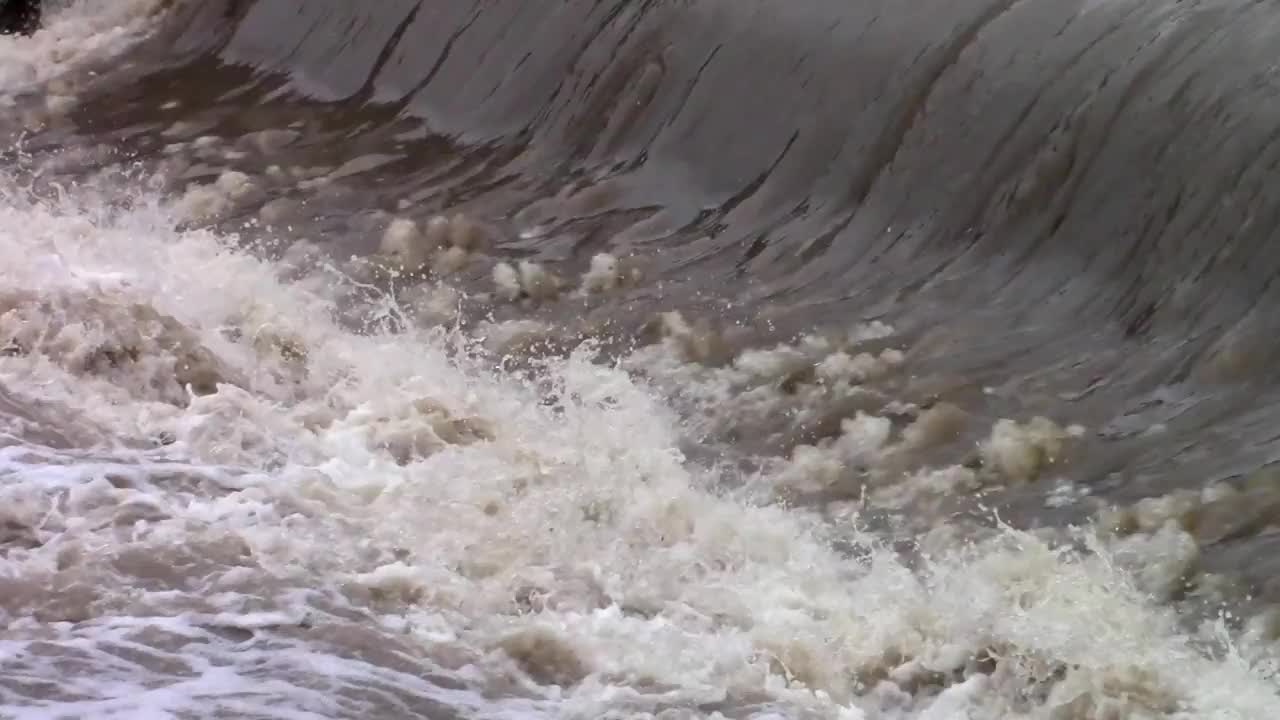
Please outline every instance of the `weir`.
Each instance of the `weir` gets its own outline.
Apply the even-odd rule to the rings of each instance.
[[[394,2],[369,5],[330,1],[263,0],[225,9],[235,19],[219,37],[208,37],[207,22],[189,31],[214,45],[219,59],[289,76],[292,90],[331,104],[397,105],[461,144],[519,144],[549,172],[609,172],[623,179],[631,204],[664,206],[663,221],[643,239],[679,235],[666,249],[679,261],[748,273],[773,294],[830,298],[938,291],[950,301],[1013,306],[1111,322],[1129,335],[1215,333],[1276,301],[1271,282],[1280,259],[1271,242],[1280,191],[1268,178],[1280,154],[1273,139],[1280,108],[1271,50],[1280,15],[1265,4],[1228,0],[1189,2],[1122,1],[790,2],[779,0],[668,2]]]
[[[1277,101],[1275,4],[1234,0],[50,0],[32,37],[0,38],[0,606],[0,717],[132,715],[231,716],[907,720],[947,718],[1279,717],[1280,558],[1280,377],[1276,339]]]

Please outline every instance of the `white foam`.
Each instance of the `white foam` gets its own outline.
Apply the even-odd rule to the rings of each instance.
[[[156,12],[168,3],[163,0],[75,0],[70,2],[49,2],[44,14],[42,29],[30,37],[0,37],[0,93],[12,93],[25,90],[53,79],[70,69],[89,61],[101,61],[111,58],[134,44],[152,28]]]
[[[404,618],[427,663],[465,656],[469,683],[516,682],[523,692],[555,704],[561,717],[589,717],[619,707],[642,713],[722,699],[738,703],[763,692],[779,713],[813,712],[815,717],[1005,717],[1037,681],[1021,667],[1070,667],[1071,689],[1053,689],[1068,702],[1113,702],[1114,679],[1131,677],[1147,698],[1122,702],[1183,708],[1170,717],[1253,717],[1277,706],[1276,686],[1241,662],[1201,657],[1176,630],[1170,613],[1152,605],[1106,557],[1077,557],[1049,550],[1039,539],[1010,531],[975,548],[954,547],[914,574],[883,550],[865,563],[845,560],[826,546],[812,520],[779,507],[755,507],[709,491],[706,479],[677,453],[681,424],[664,402],[619,370],[594,364],[585,349],[546,367],[548,384],[529,384],[451,351],[460,339],[441,329],[358,335],[336,326],[321,284],[286,284],[273,266],[233,250],[215,233],[174,231],[174,216],[144,199],[127,212],[108,212],[83,194],[59,208],[37,206],[10,192],[0,209],[0,250],[15,260],[0,269],[5,286],[127,300],[173,318],[229,367],[235,383],[185,404],[118,387],[132,376],[75,374],[38,353],[0,359],[0,383],[37,402],[74,407],[79,421],[133,444],[168,432],[175,440],[162,451],[213,484],[184,494],[152,481],[132,491],[146,506],[112,500],[103,512],[150,518],[143,534],[121,539],[71,515],[81,552],[118,555],[132,547],[196,547],[200,536],[238,538],[262,569],[215,571],[229,587],[248,571],[260,587],[287,580],[312,588],[336,588],[351,580],[378,592],[376,601]],[[226,695],[266,687],[245,672],[255,655],[230,648],[222,673],[127,699],[118,685],[83,685],[105,703],[85,708],[140,712],[184,706],[197,691]],[[1004,658],[995,673],[869,693],[860,682],[912,659],[949,666],[989,648]],[[884,421],[868,417],[849,426],[835,446],[847,463],[884,445]],[[377,437],[388,422],[430,427],[438,441],[429,453],[398,453]],[[47,488],[87,482],[93,472],[19,467],[20,483],[42,498]],[[53,572],[57,547],[73,538],[10,560],[8,572]],[[269,696],[320,715],[333,711],[299,693]],[[289,337],[292,353],[256,341],[269,323],[271,337]],[[489,428],[468,442],[441,432],[468,432],[467,417]],[[102,593],[134,592],[102,575],[94,575]],[[331,657],[333,673],[375,672]],[[169,601],[145,594],[138,599],[159,614]],[[298,646],[312,664],[322,658],[316,649]],[[750,375],[776,362],[731,370]],[[70,304],[90,324],[101,318]],[[281,612],[298,612],[286,592]],[[106,642],[89,627],[88,643]]]

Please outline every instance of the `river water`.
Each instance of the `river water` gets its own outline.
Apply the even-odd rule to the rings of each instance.
[[[981,720],[1258,719],[1280,717],[1280,486],[1275,337],[1280,89],[1273,48],[1280,12],[1245,0],[857,0],[607,1],[77,0],[49,3],[37,34],[0,40],[0,718],[51,718],[756,718]]]

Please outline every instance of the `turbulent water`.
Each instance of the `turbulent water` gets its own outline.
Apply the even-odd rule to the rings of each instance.
[[[1280,718],[1280,485],[1274,341],[1279,84],[1273,50],[1280,14],[1268,2],[1148,0],[758,0],[628,1],[78,0],[47,5],[39,32],[0,41],[0,718],[751,718],[1108,720]]]

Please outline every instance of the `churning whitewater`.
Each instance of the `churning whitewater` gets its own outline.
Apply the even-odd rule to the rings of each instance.
[[[272,106],[230,86],[279,82],[229,61],[221,71],[171,24],[232,22],[199,4],[79,0],[46,8],[43,28],[31,37],[0,37],[0,136],[7,138],[0,187],[0,717],[63,718],[711,718],[885,720],[1263,719],[1280,716],[1280,614],[1233,590],[1234,575],[1204,560],[1217,540],[1265,533],[1269,519],[1238,520],[1271,499],[1263,476],[1150,493],[1142,500],[1099,500],[1071,460],[1097,451],[1088,417],[1012,399],[995,415],[977,408],[1004,383],[958,348],[1000,340],[939,330],[981,387],[975,399],[940,387],[965,385],[920,359],[941,336],[898,328],[894,311],[827,315],[793,333],[768,332],[772,307],[729,285],[719,297],[690,287],[637,232],[656,216],[610,209],[617,188],[511,182],[536,197],[514,212],[491,164],[503,149],[433,136],[405,115],[337,118],[313,99]],[[553,258],[581,230],[559,213],[609,217],[580,252]],[[314,124],[336,123],[352,145],[298,151]],[[391,188],[382,167],[425,165],[429,179]],[[154,80],[189,62],[192,76]],[[153,116],[110,124],[146,105]],[[915,383],[938,379],[926,403]],[[1152,422],[1142,441],[1169,437]],[[283,11],[262,0],[246,13]],[[257,124],[228,131],[239,113]],[[638,120],[612,118],[613,133]],[[391,203],[368,200],[382,186]]]

